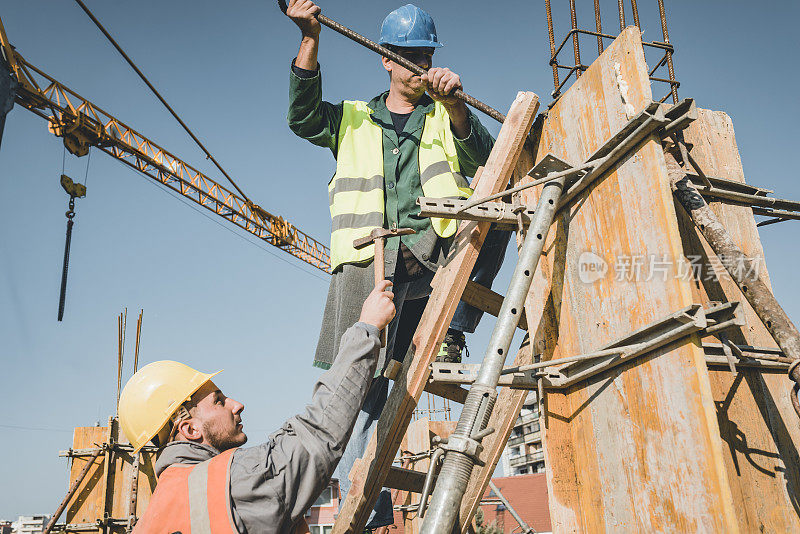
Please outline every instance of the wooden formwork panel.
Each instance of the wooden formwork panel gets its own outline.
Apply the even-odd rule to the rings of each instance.
[[[128,451],[117,450],[113,455],[105,451],[94,461],[94,465],[67,506],[65,518],[67,524],[87,524],[96,523],[106,518],[125,520],[129,515],[131,495],[131,477],[133,465],[133,455]],[[111,442],[128,444],[119,431],[117,422],[112,418],[108,427],[75,427],[72,449],[77,450],[95,448]],[[136,512],[137,518],[144,513],[156,484],[156,480],[154,468],[155,452],[141,452],[140,457]],[[74,458],[71,466],[69,488],[76,480],[89,458],[88,456],[79,456]],[[125,525],[109,525],[107,530],[98,525],[97,531],[125,533]],[[111,465],[109,470],[109,456]]]
[[[797,447],[800,442],[800,428],[789,398],[792,384],[785,371],[759,371],[740,367],[735,377],[727,368],[713,367],[708,370],[735,509],[741,530],[745,532],[800,532],[800,477]],[[712,301],[742,301],[746,325],[739,330],[727,332],[733,343],[762,347],[776,347],[775,342],[728,274],[715,263],[714,254],[683,210],[675,204],[685,252],[696,264],[715,267],[712,271],[707,269],[693,280],[692,289],[695,301],[705,303]],[[685,132],[685,139],[691,146],[692,156],[706,175],[744,182],[744,174],[730,117],[723,112],[699,109],[697,119]],[[749,207],[710,202],[712,208],[733,239],[747,256],[758,259],[759,274],[770,284],[762,248],[752,211]]]
[[[686,343],[664,347],[648,357],[605,372],[565,390],[548,390],[543,399],[543,430],[552,522],[555,532],[738,532],[704,354],[695,336]],[[616,267],[662,257],[675,262],[683,252],[664,156],[659,140],[654,136],[558,214],[549,235],[543,260],[526,306],[534,342],[543,344],[543,360],[587,353],[693,303],[690,282],[675,275],[647,277],[647,268],[619,275]],[[542,127],[535,159],[539,161],[549,152],[574,164],[583,161],[651,101],[652,96],[638,28],[627,28],[549,110]],[[581,281],[579,269],[585,255],[605,261],[608,271],[595,280]],[[533,203],[538,193],[529,191],[524,201]]]
[[[66,520],[67,524],[84,523],[92,523],[103,517],[105,510],[105,505],[107,481],[105,456],[101,454],[96,460],[66,509]],[[73,450],[93,448],[106,442],[108,437],[108,427],[78,427],[74,429]],[[91,458],[87,456],[73,457],[70,473],[69,487],[72,485]],[[68,488],[65,488],[65,495]]]

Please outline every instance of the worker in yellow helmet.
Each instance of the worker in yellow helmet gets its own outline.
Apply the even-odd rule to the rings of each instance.
[[[446,67],[432,67],[434,53],[441,45],[432,16],[418,7],[408,3],[389,13],[381,25],[379,43],[429,71],[422,77],[383,57],[381,64],[389,76],[388,90],[368,101],[348,100],[335,104],[322,100],[322,78],[317,58],[320,39],[319,8],[312,0],[291,0],[285,13],[301,30],[301,43],[290,72],[288,123],[294,133],[316,145],[330,149],[336,159],[336,173],[327,185],[332,222],[331,249],[332,275],[314,365],[325,368],[332,364],[337,354],[338,335],[352,322],[358,301],[368,293],[373,282],[374,246],[356,249],[352,243],[377,228],[413,228],[417,233],[387,239],[384,272],[393,281],[397,316],[388,329],[387,346],[378,365],[379,373],[390,359],[403,361],[431,290],[430,283],[437,268],[446,262],[459,223],[453,220],[418,217],[417,197],[466,198],[472,193],[467,179],[487,160],[494,142],[488,131],[462,101],[452,96],[454,90],[463,88],[460,76]],[[362,455],[388,394],[388,379],[378,376],[375,381],[337,474],[343,495],[349,488],[349,468]],[[456,311],[436,360],[460,362],[465,346],[465,333],[474,332],[482,312],[462,303]],[[493,231],[487,236],[472,275],[473,281],[489,288],[501,265],[510,233]],[[368,529],[391,524],[393,520],[388,490],[380,496]],[[357,82],[360,65],[352,64],[341,74]]]
[[[147,365],[132,376],[121,393],[119,405],[120,426],[137,452],[151,440],[160,448],[155,467],[158,483],[147,508],[134,529],[135,534],[173,534],[177,532],[196,534],[277,533],[308,533],[304,515],[328,484],[345,447],[375,371],[380,345],[379,333],[396,315],[389,281],[385,281],[374,288],[363,304],[359,321],[342,335],[337,362],[316,382],[312,399],[305,412],[290,419],[265,442],[253,447],[241,448],[247,440],[242,421],[243,404],[225,395],[211,380],[219,373],[205,374],[175,361],[159,361]]]

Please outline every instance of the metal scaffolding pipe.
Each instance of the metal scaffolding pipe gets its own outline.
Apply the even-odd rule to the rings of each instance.
[[[496,390],[510,345],[516,330],[530,286],[542,252],[546,238],[556,212],[556,208],[567,178],[562,177],[543,186],[534,215],[519,253],[519,259],[504,299],[484,358],[474,383],[470,389],[455,431],[444,447],[446,452],[429,507],[420,532],[424,534],[450,534],[458,518],[459,509],[473,468],[480,452],[479,436],[488,434],[487,425],[497,394]]]

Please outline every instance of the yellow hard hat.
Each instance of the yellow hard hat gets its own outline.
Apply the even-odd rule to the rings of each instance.
[[[134,448],[134,454],[138,451],[164,428],[172,416],[196,391],[220,372],[209,374],[199,372],[184,364],[174,361],[164,360],[148,364],[134,374],[128,381],[120,395],[118,410],[120,426]]]

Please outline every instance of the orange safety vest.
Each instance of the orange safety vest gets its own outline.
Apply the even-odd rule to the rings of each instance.
[[[176,464],[171,465],[159,476],[156,488],[145,512],[138,521],[132,534],[239,534],[230,511],[230,465],[235,447],[201,463],[192,465]],[[310,529],[302,518],[296,529],[295,534],[307,534]]]

